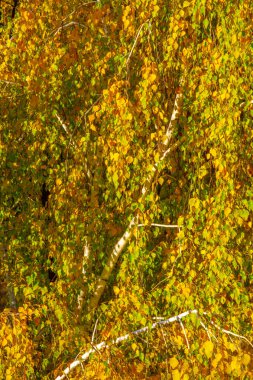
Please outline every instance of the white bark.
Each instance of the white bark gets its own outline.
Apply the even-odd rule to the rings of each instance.
[[[112,252],[109,257],[100,277],[97,281],[95,285],[95,290],[93,295],[90,300],[88,308],[88,312],[90,320],[91,320],[98,305],[105,288],[108,280],[113,270],[122,251],[130,239],[132,235],[134,226],[136,226],[137,222],[136,217],[133,217],[123,235],[119,240],[114,247]],[[159,161],[153,166],[150,174],[146,179],[145,184],[142,189],[142,196],[143,198],[146,194],[157,170],[160,163],[163,161],[170,151],[168,147],[170,141],[174,130],[174,124],[178,118],[179,112],[179,105],[182,95],[180,92],[176,96],[170,122],[166,131],[165,138],[163,142],[164,148]]]
[[[84,282],[87,278],[87,270],[90,266],[90,250],[87,240],[84,247],[83,259],[82,268],[82,274],[83,280]],[[82,309],[83,301],[84,303],[85,294],[84,290],[80,290],[77,301],[78,301],[78,309],[79,311]]]
[[[83,354],[79,359],[74,361],[64,370],[62,375],[58,376],[55,380],[62,380],[68,378],[68,374],[75,368],[83,363],[83,362],[88,360],[91,354],[99,351],[103,349],[130,339],[137,335],[141,334],[156,328],[159,326],[166,325],[178,321],[182,327],[188,349],[190,348],[189,342],[186,333],[185,329],[182,322],[182,318],[183,318],[191,314],[195,314],[199,318],[198,310],[194,309],[195,310],[189,310],[178,315],[170,318],[153,323],[151,327],[147,327],[147,326],[133,332],[127,334],[123,336],[121,336],[109,343],[104,341],[94,346],[88,351]],[[224,329],[212,322],[210,323],[223,333],[236,337],[245,341],[252,347],[253,347],[252,343],[245,337],[232,332],[228,330]],[[215,339],[217,341],[216,337],[212,334],[210,330],[208,330],[206,326],[200,321],[201,324],[207,332],[210,340],[211,340],[211,334]]]
[[[178,225],[173,225],[163,224],[151,223],[150,225],[140,224],[137,225],[137,227],[147,227],[151,226],[165,228],[180,228],[180,226]]]
[[[62,375],[58,376],[55,380],[62,380],[68,377],[69,373],[75,368],[80,365],[85,361],[87,361],[90,355],[103,349],[130,339],[134,337],[132,336],[138,335],[153,329],[161,325],[165,325],[174,322],[179,321],[183,318],[191,314],[198,314],[198,310],[190,310],[176,316],[157,322],[153,323],[151,327],[147,327],[147,326],[135,331],[119,337],[114,340],[110,343],[104,341],[94,346],[88,351],[83,354],[79,359],[74,361],[64,370]]]

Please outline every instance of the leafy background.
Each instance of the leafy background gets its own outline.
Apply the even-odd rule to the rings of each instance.
[[[251,1],[194,0],[190,1],[139,0],[135,1],[68,1],[34,0],[32,6],[27,0],[1,3],[0,104],[2,189],[1,194],[2,248],[0,278],[1,282],[0,375],[7,379],[54,379],[79,355],[89,350],[92,337],[94,344],[152,324],[153,318],[177,315],[187,310],[197,309],[199,317],[190,314],[184,320],[131,339],[92,356],[84,367],[79,366],[70,374],[71,378],[175,379],[252,378],[252,347],[245,339],[224,333],[217,326],[250,339],[252,332],[252,277],[253,149],[252,28],[253,7]],[[113,251],[133,217],[137,223],[105,282],[101,297],[96,297],[101,274],[108,265]],[[177,118],[171,123],[176,98],[180,99]],[[163,160],[168,127],[170,132],[168,152]],[[154,227],[153,223],[179,226],[175,228]]]

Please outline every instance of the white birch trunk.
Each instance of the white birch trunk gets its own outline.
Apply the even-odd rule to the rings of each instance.
[[[130,239],[133,233],[133,229],[137,222],[136,217],[133,217],[123,235],[116,244],[113,249],[102,272],[95,285],[95,290],[93,295],[90,300],[88,308],[88,316],[91,321],[99,303],[100,299],[103,294],[109,278],[113,270],[122,251]],[[157,170],[160,163],[163,161],[170,151],[168,147],[170,141],[174,130],[174,125],[178,117],[179,113],[179,107],[182,94],[178,93],[176,96],[172,113],[169,125],[166,131],[165,140],[163,141],[164,149],[161,155],[160,159],[153,167],[150,173],[145,182],[145,184],[142,189],[142,196],[143,198],[146,194]]]

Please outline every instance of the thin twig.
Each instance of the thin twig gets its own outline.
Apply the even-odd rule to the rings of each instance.
[[[188,339],[186,333],[186,331],[182,322],[181,318],[178,319],[181,327],[183,331],[185,338],[188,349],[190,349],[190,347]]]
[[[96,332],[98,322],[98,318],[95,323],[94,329],[92,335],[91,342],[93,345],[94,341],[94,340]]]
[[[128,63],[132,54],[136,44],[141,31],[143,27],[146,23],[143,23],[139,28],[138,32],[137,33],[136,37],[130,52],[127,59],[126,64],[127,66],[128,64]]]
[[[220,327],[212,321],[210,321],[211,324],[219,330],[226,334],[233,336],[246,341],[253,349],[253,344],[245,337],[241,335],[234,333],[229,330],[224,329]],[[204,314],[206,314],[205,312]]]
[[[64,18],[62,19],[62,23],[67,19],[73,15],[78,9],[84,6],[86,6],[93,3],[97,3],[98,1],[96,0],[94,1],[90,1],[86,3],[83,3],[78,6],[69,14]]]
[[[162,336],[165,344],[166,352],[166,375],[168,379],[169,377],[169,372],[168,367],[169,369],[168,362],[168,358],[167,360],[168,354],[168,346],[166,338],[162,327],[161,328]]]
[[[169,225],[163,224],[151,223],[150,225],[142,224],[138,224],[137,227],[148,227],[152,226],[166,228],[179,228],[179,226],[177,225]]]
[[[66,133],[70,138],[70,141],[71,145],[75,147],[75,148],[77,147],[70,134],[67,126],[63,121],[57,113],[56,116],[56,117],[60,123]]]
[[[214,334],[208,329],[202,321],[200,321],[201,326],[204,328],[207,333],[209,339],[211,342],[211,335],[213,336],[216,341],[218,341],[218,340]]]
[[[78,22],[72,21],[68,23],[60,26],[57,30],[52,32],[51,35],[53,34],[54,36],[59,33],[62,29],[64,29],[73,25],[81,26],[85,28],[85,25]]]
[[[74,21],[72,21],[68,23],[61,26],[60,29],[61,29],[74,25],[85,27],[85,25],[81,23]]]
[[[6,84],[19,86],[23,87],[23,84],[15,82],[2,79],[0,79],[0,82],[2,82]]]

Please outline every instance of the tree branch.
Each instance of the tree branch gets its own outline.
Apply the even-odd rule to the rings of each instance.
[[[91,354],[101,350],[104,348],[107,348],[111,346],[122,342],[128,340],[134,336],[135,336],[156,328],[160,325],[164,325],[177,321],[181,321],[181,319],[191,314],[198,314],[198,310],[189,310],[178,315],[161,321],[156,322],[151,325],[151,327],[144,327],[138,330],[136,330],[123,336],[121,336],[117,338],[110,343],[109,344],[104,341],[94,346],[88,351],[83,354],[80,359],[74,361],[64,370],[62,375],[57,377],[55,380],[62,380],[66,378],[71,371],[89,358]]]
[[[83,362],[88,360],[91,354],[99,351],[103,349],[130,339],[137,335],[141,334],[154,329],[162,325],[166,325],[178,321],[182,327],[188,349],[190,348],[189,342],[187,338],[185,329],[182,322],[183,318],[191,314],[193,314],[199,317],[199,312],[195,309],[189,310],[180,314],[176,316],[170,317],[170,318],[153,323],[150,328],[147,326],[140,329],[119,337],[109,343],[107,343],[104,341],[94,346],[88,351],[83,354],[80,359],[74,361],[64,370],[62,375],[58,376],[55,380],[61,380],[65,379],[72,370],[83,363]],[[212,321],[211,324],[222,332],[236,337],[240,339],[244,340],[252,347],[253,347],[252,343],[245,337],[241,335],[236,334],[228,330],[226,330],[215,324]],[[217,338],[207,329],[205,325],[201,321],[201,324],[207,332],[210,340],[211,340],[210,332],[212,334],[217,342]]]
[[[90,269],[91,260],[90,259],[90,248],[88,243],[86,239],[86,242],[84,248],[83,258],[82,269],[82,275],[83,281],[87,280],[87,269]],[[83,303],[85,298],[86,292],[82,289],[81,289],[77,298],[78,306],[78,308],[79,312],[82,308]]]
[[[128,226],[124,234],[119,240],[114,247],[112,252],[109,257],[100,277],[97,281],[95,285],[95,290],[93,295],[90,300],[88,307],[88,314],[90,322],[96,310],[109,278],[113,270],[122,251],[130,239],[133,233],[133,229],[137,222],[136,217],[133,217]],[[160,160],[153,166],[150,174],[147,178],[141,192],[143,198],[145,196],[153,179],[155,174],[158,169],[159,164],[163,161],[171,149],[168,146],[172,136],[174,130],[174,126],[175,122],[178,117],[179,113],[180,102],[182,95],[180,91],[176,96],[172,113],[170,121],[165,135],[165,139],[163,143],[164,148]]]

